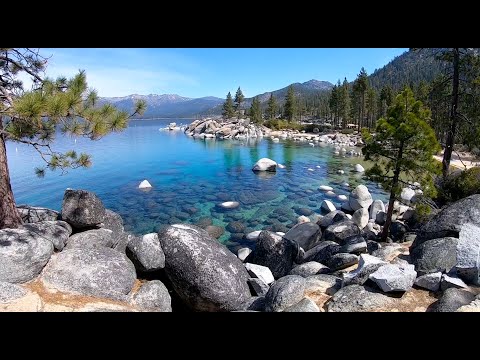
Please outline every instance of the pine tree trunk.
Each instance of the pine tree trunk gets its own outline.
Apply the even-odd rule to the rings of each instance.
[[[392,216],[394,207],[395,197],[395,190],[398,184],[400,172],[399,160],[401,160],[403,156],[403,148],[404,144],[401,142],[397,158],[397,161],[394,173],[390,194],[388,209],[386,219],[381,236],[382,243],[386,241],[388,236],[389,230],[392,220]]]
[[[9,173],[4,135],[0,133],[0,229],[7,228],[16,228],[23,223],[22,222],[21,218],[17,211],[13,194],[11,187]],[[2,118],[0,116],[0,130],[3,130]]]
[[[443,178],[446,179],[448,175],[449,168],[454,144],[457,125],[457,111],[458,103],[459,81],[459,48],[453,48],[453,81],[452,96],[450,112],[450,128],[447,134],[446,143],[442,164],[442,168]]]

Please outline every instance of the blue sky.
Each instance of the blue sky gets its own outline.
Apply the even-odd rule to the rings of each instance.
[[[41,53],[46,56],[52,56],[48,62],[47,75],[53,77],[61,75],[71,77],[80,69],[86,70],[89,85],[98,90],[99,96],[124,96],[132,94],[176,94],[188,97],[215,96],[224,98],[229,90],[234,94],[239,85],[246,97],[282,88],[294,82],[303,82],[313,79],[335,82],[346,77],[349,81],[354,80],[363,65],[368,74],[381,67],[408,49],[394,48],[304,48],[263,48],[247,49],[243,48],[157,49],[124,48],[118,49],[109,48],[87,49],[72,48],[58,49],[41,49]]]

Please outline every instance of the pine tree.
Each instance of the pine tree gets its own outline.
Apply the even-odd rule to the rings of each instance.
[[[229,91],[226,97],[226,100],[223,105],[223,109],[222,113],[223,117],[227,119],[233,117],[235,113],[234,108],[232,97],[230,92]]]
[[[44,176],[47,168],[51,170],[61,169],[63,173],[69,168],[87,167],[91,165],[91,157],[84,153],[78,154],[72,150],[62,153],[53,150],[52,146],[58,128],[64,134],[87,137],[92,140],[96,140],[110,133],[124,130],[127,126],[130,117],[144,112],[146,106],[144,101],[137,102],[133,114],[118,110],[110,104],[98,106],[98,97],[96,91],[88,89],[85,72],[81,71],[71,79],[60,77],[55,80],[42,78],[42,74],[47,64],[47,59],[40,55],[38,50],[24,49],[0,48],[0,222],[0,228],[16,228],[23,223],[17,211],[11,187],[5,142],[10,141],[31,145],[37,152],[45,163],[45,167],[36,169],[37,176]],[[29,91],[25,91],[18,77],[19,73],[32,77],[34,87]]]
[[[349,118],[350,111],[351,107],[351,103],[349,93],[349,86],[348,82],[346,78],[344,78],[340,93],[340,115],[342,119],[342,128],[345,129],[347,125]]]
[[[243,102],[245,98],[239,86],[236,92],[234,101],[235,103],[235,110],[237,113],[239,117],[240,115],[241,105]]]
[[[263,120],[262,118],[262,114],[260,104],[260,102],[257,95],[257,97],[254,97],[250,109],[250,117],[252,122],[256,124],[260,124]]]
[[[287,120],[291,122],[292,120],[293,122],[296,117],[296,100],[293,85],[290,85],[287,92],[285,99],[284,110],[284,115]]]
[[[365,98],[366,92],[368,88],[368,76],[364,68],[362,67],[360,72],[357,77],[354,83],[354,91],[358,94],[359,98],[359,111],[358,128],[358,132],[363,125],[365,114]]]
[[[373,180],[381,182],[390,193],[386,222],[382,234],[382,241],[386,240],[391,222],[394,205],[394,202],[401,192],[402,185],[409,185],[407,181],[420,183],[425,196],[435,196],[435,187],[433,183],[434,175],[440,173],[439,163],[432,157],[441,149],[433,130],[428,124],[431,113],[421,102],[415,99],[411,89],[407,88],[395,98],[394,102],[387,112],[387,117],[378,120],[375,135],[371,135],[368,131],[362,131],[366,144],[362,151],[365,156],[365,160],[373,160],[376,164],[365,173]],[[399,178],[402,173],[403,179]]]
[[[266,114],[266,118],[267,120],[271,120],[276,118],[277,110],[278,107],[275,99],[273,95],[273,93],[271,93],[267,105]]]
[[[339,98],[339,94],[340,88],[336,85],[334,85],[330,93],[329,104],[330,109],[332,114],[333,121],[332,123],[334,127],[335,127],[338,120],[338,114]]]

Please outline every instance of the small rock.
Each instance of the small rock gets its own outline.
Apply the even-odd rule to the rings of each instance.
[[[467,288],[468,286],[459,278],[455,276],[450,276],[446,274],[443,274],[441,280],[441,284],[440,286],[442,291],[444,291],[449,288]]]
[[[303,300],[306,282],[303,277],[295,275],[288,275],[279,279],[273,283],[265,297],[265,310],[268,312],[279,312]]]
[[[272,273],[268,267],[263,266],[255,264],[247,263],[246,262],[245,266],[249,274],[253,277],[259,278],[261,280],[267,285],[273,283],[275,280]]]
[[[343,253],[340,253],[333,255],[326,263],[328,266],[332,271],[336,271],[341,270],[358,263],[358,256],[354,255],[355,254]]]
[[[148,189],[152,188],[152,186],[149,182],[148,180],[144,180],[139,184],[138,188],[141,189]]]
[[[245,261],[245,260],[247,257],[252,251],[250,248],[240,248],[239,250],[238,248],[237,256],[241,261]]]
[[[64,194],[61,215],[62,219],[77,229],[82,229],[88,227],[93,227],[99,225],[104,221],[105,213],[105,208],[101,200],[94,193],[83,190],[79,190],[67,189]]]
[[[346,286],[354,284],[363,285],[368,279],[370,275],[376,271],[382,266],[389,264],[382,260],[371,255],[365,254],[360,255],[357,269],[344,275],[343,282],[342,286]]]
[[[303,298],[300,302],[285,309],[284,312],[320,312],[320,311],[319,307],[315,304],[315,302],[308,298]]]
[[[361,229],[365,228],[368,223],[369,219],[369,214],[367,209],[366,208],[362,208],[355,211],[352,217],[352,221]]]
[[[455,288],[449,288],[444,291],[442,296],[432,307],[435,312],[453,312],[462,306],[470,304],[475,299],[475,295],[467,291]]]
[[[373,273],[369,275],[369,279],[374,281],[384,292],[400,291],[404,292],[410,290],[416,278],[417,274],[414,269],[414,265],[407,264],[404,266],[396,266],[391,264],[387,264],[380,267]]]
[[[223,209],[234,209],[238,207],[239,207],[240,203],[236,201],[226,201],[228,202],[223,202],[219,204],[218,203],[218,207],[222,208]]]
[[[253,293],[257,296],[265,296],[269,290],[269,286],[263,281],[259,278],[249,278],[248,281],[249,286]]]
[[[328,212],[331,212],[336,210],[336,208],[331,201],[327,200],[323,200],[325,201],[322,201],[321,206],[322,209]]]
[[[303,277],[307,277],[318,274],[323,274],[331,272],[331,270],[326,266],[322,264],[315,261],[309,261],[295,267],[290,271],[289,275],[298,275]]]
[[[139,290],[135,293],[132,299],[133,304],[140,307],[151,311],[166,312],[172,312],[171,303],[171,298],[168,290],[162,282],[158,280],[154,280],[146,283],[141,286]]]
[[[368,312],[380,309],[393,303],[396,300],[374,289],[359,285],[350,285],[345,287],[344,287],[334,294],[327,306],[328,312]]]
[[[435,292],[439,290],[442,276],[442,272],[434,272],[436,273],[432,273],[420,276],[416,279],[414,284],[422,288]]]
[[[306,216],[302,216],[304,215],[297,217],[297,224],[300,224],[310,222],[310,219]]]
[[[257,171],[263,171],[274,172],[276,171],[277,163],[274,161],[270,159],[266,158],[263,158],[257,161],[252,169],[252,171],[256,172]]]

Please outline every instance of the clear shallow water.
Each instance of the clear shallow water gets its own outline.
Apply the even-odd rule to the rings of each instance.
[[[320,205],[323,199],[329,199],[339,208],[341,204],[336,198],[329,198],[317,188],[323,184],[332,186],[335,193],[348,195],[350,190],[340,185],[346,181],[353,187],[361,183],[366,184],[375,199],[387,200],[386,194],[374,184],[364,180],[360,174],[352,172],[354,161],[334,154],[331,146],[315,146],[286,140],[275,143],[268,139],[257,141],[227,140],[223,141],[194,139],[186,136],[180,131],[158,131],[173,120],[133,120],[124,132],[110,135],[98,141],[58,137],[54,148],[61,150],[74,149],[78,152],[89,152],[93,157],[92,168],[71,170],[63,176],[58,172],[47,172],[43,180],[34,175],[34,167],[43,165],[35,150],[22,144],[6,143],[13,190],[18,204],[27,204],[60,210],[64,191],[67,187],[93,191],[101,198],[106,207],[118,212],[123,218],[126,230],[141,234],[157,231],[164,224],[183,222],[195,223],[203,217],[210,217],[215,225],[226,227],[231,221],[239,221],[235,226],[238,235],[226,231],[219,240],[233,248],[244,243],[241,234],[266,228],[276,231],[286,231],[295,223],[298,215],[312,211],[321,214]],[[256,161],[264,156],[287,166],[273,174],[252,173],[251,169]],[[240,208],[226,212],[219,211],[215,205],[224,201],[240,201]],[[138,190],[138,184],[146,178],[154,187],[149,193]],[[185,124],[191,121],[177,120],[177,124]],[[344,169],[345,175],[336,174],[339,169]]]

